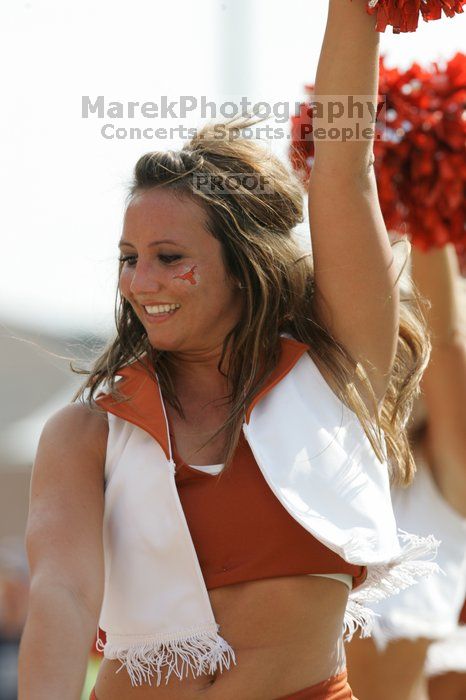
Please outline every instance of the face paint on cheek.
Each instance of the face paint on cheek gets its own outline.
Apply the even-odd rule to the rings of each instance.
[[[179,279],[187,281],[192,285],[197,285],[199,280],[199,276],[196,279],[195,274],[197,266],[194,266],[188,270],[184,273],[183,274],[174,276],[173,279]]]

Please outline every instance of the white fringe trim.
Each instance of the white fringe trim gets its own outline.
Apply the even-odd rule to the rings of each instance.
[[[399,537],[401,541],[401,550],[399,555],[386,564],[368,566],[367,577],[365,582],[353,592],[349,596],[343,624],[343,635],[345,641],[350,641],[357,629],[361,628],[360,637],[367,637],[371,635],[377,620],[380,615],[363,603],[375,603],[398,593],[416,583],[418,578],[426,578],[436,573],[446,574],[433,560],[437,556],[437,552],[440,541],[435,539],[433,535],[422,537],[412,534],[398,528]],[[430,557],[423,560],[419,557]]]
[[[203,673],[213,674],[217,669],[223,672],[223,667],[230,668],[231,660],[236,666],[236,659],[234,651],[226,641],[216,632],[199,632],[180,639],[168,640],[163,642],[153,639],[128,646],[109,643],[104,644],[99,639],[96,645],[99,651],[104,651],[104,657],[108,659],[117,659],[123,664],[115,673],[119,673],[125,667],[130,677],[132,686],[141,685],[146,682],[151,686],[151,678],[157,673],[157,688],[161,681],[162,667],[166,667],[165,683],[166,685],[172,672],[181,680],[189,675],[190,670],[195,678]]]
[[[350,641],[359,627],[361,630],[359,637],[365,638],[370,636],[375,623],[375,617],[379,615],[370,608],[359,603],[353,598],[349,597],[344,617],[343,628],[343,635],[344,641]]]

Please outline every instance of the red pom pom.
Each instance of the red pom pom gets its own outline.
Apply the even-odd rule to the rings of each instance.
[[[380,61],[379,94],[387,101],[380,104],[387,109],[379,114],[379,122],[374,143],[375,166],[380,204],[387,229],[410,237],[412,244],[424,250],[442,246],[449,242],[455,245],[462,271],[466,266],[466,55],[458,52],[443,68],[436,63],[428,71],[415,63],[406,71],[385,68],[383,56]],[[290,159],[302,181],[306,183],[313,164],[314,148],[312,137],[312,110],[308,104],[302,104],[299,115],[292,117]],[[306,85],[306,91],[312,95],[313,85]],[[380,132],[380,121],[385,129]]]
[[[426,21],[441,19],[442,10],[447,17],[452,17],[456,14],[462,13],[466,0],[368,0],[367,9],[368,14],[376,14],[376,30],[384,33],[387,26],[392,26],[394,34],[416,31],[420,16]]]

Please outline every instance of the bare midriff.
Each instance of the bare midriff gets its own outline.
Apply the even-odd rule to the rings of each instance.
[[[160,687],[156,686],[156,675],[151,681],[152,685],[132,686],[125,667],[116,673],[121,666],[119,661],[103,659],[94,690],[98,700],[150,700],[189,700],[202,696],[214,700],[274,700],[320,682],[340,672],[346,666],[341,633],[344,613],[348,596],[348,587],[340,581],[315,576],[299,575],[252,581],[216,588],[208,592],[216,622],[220,625],[219,633],[234,649],[237,663],[213,675],[189,676],[181,680],[172,673],[166,686],[163,670]]]

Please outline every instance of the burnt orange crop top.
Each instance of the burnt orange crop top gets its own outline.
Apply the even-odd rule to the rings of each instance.
[[[353,588],[363,582],[366,576],[366,567],[349,564],[320,542],[291,516],[276,497],[265,480],[243,435],[242,434],[231,467],[221,478],[192,468],[182,461],[174,448],[177,488],[207,589],[258,579],[314,573],[345,573],[353,576]]]
[[[253,580],[283,576],[331,573],[350,574],[353,578],[353,588],[363,583],[367,574],[366,567],[348,563],[320,542],[291,516],[269,487],[242,432],[231,468],[221,477],[203,472],[187,465],[178,455],[173,435],[172,440],[173,457],[176,465],[175,481],[207,589]],[[255,399],[254,404],[289,371],[305,350],[305,345],[283,339],[280,361],[267,383]]]

